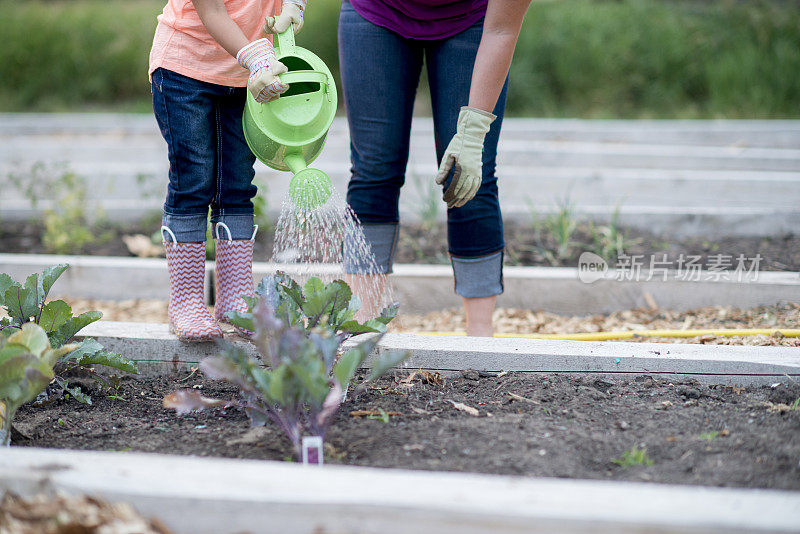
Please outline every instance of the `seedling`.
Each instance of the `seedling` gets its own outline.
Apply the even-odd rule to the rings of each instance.
[[[654,461],[648,457],[646,447],[639,448],[638,446],[634,445],[630,450],[624,451],[620,457],[611,460],[611,462],[624,468],[639,465],[650,466],[654,465]]]
[[[271,421],[280,427],[291,440],[297,460],[303,460],[302,439],[307,436],[318,437],[322,441],[335,413],[344,400],[343,392],[352,390],[356,396],[373,381],[409,356],[408,352],[392,351],[383,352],[376,358],[366,379],[353,389],[350,385],[358,369],[383,335],[379,333],[363,341],[340,356],[340,345],[352,331],[370,324],[387,324],[374,319],[360,326],[352,317],[359,308],[346,283],[339,281],[326,285],[312,279],[306,284],[304,293],[299,291],[299,285],[286,276],[280,286],[273,276],[260,285],[261,297],[253,301],[249,315],[239,314],[240,319],[247,319],[246,327],[255,332],[254,343],[261,356],[261,362],[236,346],[224,343],[221,355],[204,359],[199,368],[211,379],[228,381],[239,386],[240,398],[229,400],[205,398],[196,390],[179,390],[165,397],[164,405],[180,414],[212,407],[238,406],[245,410],[254,427]],[[388,322],[396,311],[380,315]]]
[[[589,227],[592,238],[593,246],[593,251],[608,262],[614,262],[618,257],[623,255],[625,250],[625,237],[619,226],[620,208],[618,204],[615,208],[607,225],[601,225],[597,227],[591,222]]]
[[[720,433],[717,431],[710,431],[708,432],[702,433],[699,435],[699,439],[704,440],[710,443],[719,436]]]
[[[0,339],[11,336],[22,329],[26,324],[35,323],[43,329],[52,348],[56,349],[65,345],[84,327],[100,319],[103,313],[97,311],[89,311],[74,317],[71,307],[63,300],[46,301],[49,292],[59,276],[69,267],[66,263],[46,268],[41,274],[33,274],[28,277],[23,285],[15,281],[7,274],[0,272],[0,306],[4,307],[10,317],[0,318]],[[71,372],[79,369],[107,387],[112,387],[108,379],[96,372],[92,365],[102,365],[131,373],[139,373],[136,365],[130,360],[118,354],[106,351],[101,344],[91,338],[86,338],[53,364],[54,374],[48,395],[62,397],[68,393],[79,401],[91,405],[91,398],[83,393],[76,387],[70,387],[64,376]]]
[[[383,409],[379,408],[379,414],[372,414],[367,416],[368,419],[381,421],[383,423],[389,423],[390,417],[388,413]]]
[[[790,409],[793,410],[800,410],[800,397],[799,397],[790,405]]]

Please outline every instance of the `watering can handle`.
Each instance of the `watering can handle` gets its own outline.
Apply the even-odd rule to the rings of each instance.
[[[279,78],[283,83],[291,85],[292,83],[309,82],[313,82],[322,84],[326,86],[328,85],[328,78],[327,73],[310,70],[302,70],[298,71],[293,71],[285,73],[279,75]]]
[[[284,32],[277,34],[275,39],[276,43],[274,43],[276,51],[279,55],[294,54],[295,47],[294,24],[290,24],[288,28]]]

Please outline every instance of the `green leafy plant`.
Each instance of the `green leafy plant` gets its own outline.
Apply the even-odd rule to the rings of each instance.
[[[414,205],[416,214],[423,230],[429,231],[435,227],[439,221],[439,214],[442,204],[442,192],[441,187],[436,185],[433,181],[424,178],[412,171],[412,175],[418,199]]]
[[[29,275],[24,284],[14,281],[8,274],[0,273],[0,306],[4,307],[8,315],[0,320],[0,338],[12,336],[27,324],[34,323],[40,326],[44,331],[52,348],[57,349],[69,342],[84,327],[100,319],[103,313],[97,311],[89,311],[73,317],[71,306],[62,300],[46,301],[50,290],[58,278],[69,266],[64,263],[44,269],[42,273]],[[70,351],[62,355],[53,365],[55,373],[49,395],[59,397],[67,393],[83,403],[91,404],[91,398],[76,387],[70,387],[65,377],[76,370],[80,369],[100,383],[109,386],[108,380],[94,369],[94,365],[102,365],[130,373],[139,373],[136,365],[130,360],[118,354],[106,351],[100,343],[91,338],[85,338]]]
[[[11,335],[0,338],[0,446],[10,445],[11,433],[11,423],[16,412],[22,405],[36,398],[48,385],[54,377],[54,366],[67,354],[76,349],[77,345],[69,344],[55,348],[51,347],[47,334],[40,326],[28,322]]]
[[[269,210],[269,205],[267,199],[267,185],[261,180],[255,179],[254,183],[258,188],[258,193],[252,200],[254,211],[254,223],[259,226],[259,233],[267,234],[274,232],[275,226],[275,221],[270,217]]]
[[[377,420],[385,424],[390,422],[390,416],[383,408],[379,408],[377,414],[369,414],[366,419]]]
[[[624,468],[638,465],[651,466],[655,463],[647,454],[646,447],[639,448],[638,446],[634,445],[630,450],[624,451],[620,457],[611,460],[611,462]]]
[[[793,410],[800,410],[800,397],[799,397],[790,405],[790,409]]]
[[[241,395],[237,399],[227,400],[203,397],[197,390],[179,390],[165,397],[164,406],[175,409],[180,414],[212,407],[237,406],[245,410],[254,426],[272,421],[282,429],[291,441],[297,458],[301,458],[301,442],[304,435],[324,437],[327,428],[350,388],[358,369],[379,342],[382,334],[374,335],[340,354],[343,340],[341,327],[349,322],[353,306],[341,307],[337,299],[349,295],[346,301],[353,302],[346,283],[325,285],[320,282],[307,282],[304,294],[299,292],[299,285],[284,275],[269,278],[261,287],[265,292],[249,313],[247,326],[255,332],[254,342],[262,360],[255,358],[238,346],[225,344],[221,355],[204,359],[199,368],[211,379],[228,381],[239,387]],[[353,391],[357,395],[371,382],[407,358],[409,353],[401,351],[385,351],[375,359],[367,376]],[[332,294],[338,295],[332,305]]]
[[[719,436],[720,432],[718,431],[708,431],[710,432],[705,432],[700,434],[698,437],[702,440],[706,441],[710,443]]]
[[[109,232],[101,230],[105,215],[101,208],[97,208],[93,218],[88,216],[88,186],[85,179],[62,165],[49,166],[37,161],[31,166],[30,170],[22,173],[13,173],[9,175],[10,182],[25,196],[34,208],[45,198],[52,202],[42,211],[41,220],[43,224],[42,243],[48,252],[56,254],[78,254],[90,243],[109,239]]]
[[[608,262],[613,262],[620,256],[624,255],[626,242],[624,235],[619,226],[619,218],[620,210],[618,205],[612,214],[608,224],[596,226],[590,222],[590,232],[592,237],[593,251]]]
[[[537,244],[535,249],[552,265],[560,265],[562,261],[569,259],[574,251],[575,242],[574,235],[578,225],[578,221],[571,202],[568,197],[562,201],[559,201],[557,211],[544,217],[539,214],[529,199],[528,201],[532,221],[534,234]]]
[[[249,331],[255,331],[254,316],[253,310],[261,300],[266,300],[278,318],[292,326],[297,326],[308,331],[318,328],[327,328],[335,333],[340,343],[352,335],[367,333],[381,333],[386,331],[388,323],[397,315],[398,308],[396,304],[384,308],[379,316],[361,323],[354,318],[361,305],[360,299],[353,294],[348,284],[341,280],[335,280],[325,285],[318,277],[310,277],[303,287],[285,273],[279,271],[274,275],[264,277],[256,289],[256,298],[245,298],[248,304],[248,312],[232,312],[227,315],[232,324]]]

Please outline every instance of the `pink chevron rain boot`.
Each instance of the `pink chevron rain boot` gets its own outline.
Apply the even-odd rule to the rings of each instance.
[[[177,335],[180,340],[193,342],[208,341],[222,337],[223,333],[206,306],[204,296],[205,259],[206,253],[205,243],[181,243],[165,240],[164,244],[169,269],[170,287],[170,295],[168,312],[171,332]]]
[[[254,288],[252,266],[254,241],[258,226],[256,226],[251,239],[237,240],[230,239],[230,232],[225,224],[220,222],[216,226],[216,284],[215,317],[218,322],[227,323],[226,313],[236,311],[245,312],[248,308],[247,304],[241,295],[254,296]],[[228,233],[229,239],[221,239],[219,235],[220,228],[224,228]],[[236,327],[238,331],[247,337],[253,333]]]

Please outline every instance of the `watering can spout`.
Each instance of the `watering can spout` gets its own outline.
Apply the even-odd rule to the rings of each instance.
[[[326,203],[332,194],[332,183],[326,173],[318,169],[308,168],[305,161],[299,153],[286,153],[284,160],[294,174],[289,184],[289,197],[295,206],[306,211],[312,210]]]

